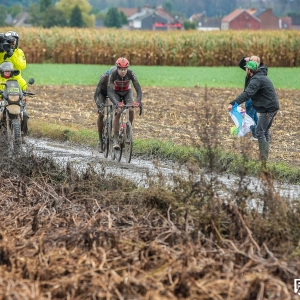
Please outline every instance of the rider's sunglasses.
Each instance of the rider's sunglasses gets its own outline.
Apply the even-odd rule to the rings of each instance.
[[[119,68],[117,69],[123,72],[127,71],[127,68]]]

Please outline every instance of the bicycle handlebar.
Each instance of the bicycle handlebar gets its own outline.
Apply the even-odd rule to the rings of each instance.
[[[118,102],[118,104],[117,103],[118,107],[123,108],[127,108],[134,107],[132,108],[140,107],[140,103],[135,101],[134,100],[133,104],[129,104],[131,105],[127,104],[126,105],[124,104],[122,103],[124,102]],[[123,104],[121,105],[119,105],[121,103]]]

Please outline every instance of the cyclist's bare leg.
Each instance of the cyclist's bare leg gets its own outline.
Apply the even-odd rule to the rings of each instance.
[[[98,137],[99,135],[98,148],[99,152],[102,153],[103,151],[102,133],[103,128],[104,110],[100,111],[98,111],[97,125],[98,129]],[[106,101],[106,96],[100,94],[99,101],[98,105],[104,104],[108,101]]]
[[[98,112],[97,126],[98,128],[99,141],[102,141],[102,137],[103,123],[104,116],[103,111],[102,111]]]
[[[134,116],[134,109],[133,108],[129,108],[129,119],[131,123],[132,124],[133,124]]]
[[[132,90],[130,90],[124,97],[124,102],[128,105],[133,105],[133,101],[134,102]],[[134,116],[134,110],[133,108],[129,108],[129,119],[131,123],[132,124],[133,124]]]
[[[113,115],[112,125],[113,137],[114,143],[113,148],[115,149],[119,149],[118,141],[119,131],[119,123],[121,112],[121,108],[118,108],[114,110]],[[121,103],[121,98],[119,94],[115,93],[115,96],[119,103],[120,101]]]
[[[117,109],[115,109],[113,118],[112,127],[113,131],[114,143],[113,148],[115,149],[119,149],[118,141],[119,131],[119,122],[121,113],[121,109],[119,108]]]

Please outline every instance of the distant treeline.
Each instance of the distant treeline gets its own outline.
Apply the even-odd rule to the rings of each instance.
[[[268,65],[275,67],[300,67],[300,31],[295,30],[283,31],[215,31],[211,32],[191,31],[133,31],[106,29],[87,29],[55,28],[50,29],[32,28],[18,28],[20,39],[19,45],[25,53],[28,63],[44,63],[97,64],[110,65],[114,64],[117,58],[121,56],[127,57],[132,65],[197,66],[236,66],[242,56],[257,55]],[[9,28],[0,28],[0,32],[6,32]]]

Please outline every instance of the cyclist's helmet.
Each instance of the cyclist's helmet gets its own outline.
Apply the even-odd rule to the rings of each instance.
[[[14,39],[16,40],[16,44],[15,48],[18,48],[19,39],[19,35],[14,31],[9,31],[5,33],[5,37],[10,41],[12,41]]]
[[[3,62],[0,66],[0,71],[1,77],[5,78],[6,79],[7,79],[13,76],[14,68],[12,63],[10,62]],[[4,72],[10,72],[9,75],[4,75]]]
[[[258,68],[258,63],[255,61],[248,61],[245,66],[245,68],[247,68],[252,71],[256,71]]]
[[[128,68],[129,66],[129,62],[126,58],[122,57],[120,57],[116,62],[116,66],[119,68]]]

